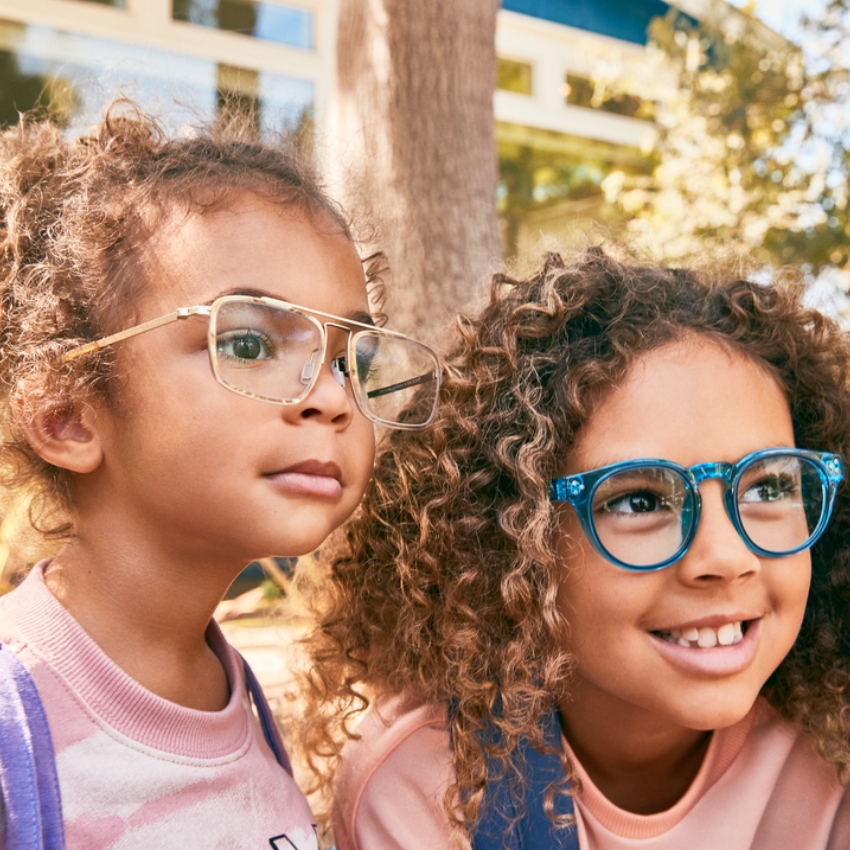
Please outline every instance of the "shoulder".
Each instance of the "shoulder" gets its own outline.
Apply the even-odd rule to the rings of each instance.
[[[26,641],[31,623],[38,623],[45,619],[52,621],[54,612],[50,609],[56,605],[44,582],[43,572],[50,560],[37,563],[14,589],[0,597],[0,640],[4,643],[18,644]]]
[[[448,707],[446,703],[424,703],[408,694],[378,701],[369,708],[356,730],[359,737],[346,745],[335,787],[334,831],[339,850],[368,850],[390,848],[397,850],[439,848],[443,850],[450,844],[450,829],[443,807],[444,793],[455,780],[448,728]]]
[[[821,757],[811,736],[793,724],[784,720],[762,699],[756,705],[753,725],[739,759],[740,783],[746,781],[750,798],[764,797],[764,809],[753,847],[826,848],[831,850],[850,846],[850,791],[842,785],[836,768]]]
[[[752,712],[752,724],[747,733],[740,761],[748,768],[780,779],[784,776],[792,776],[825,792],[828,788],[835,796],[843,791],[836,769],[821,757],[811,736],[795,724],[783,718],[761,697],[756,703]]]

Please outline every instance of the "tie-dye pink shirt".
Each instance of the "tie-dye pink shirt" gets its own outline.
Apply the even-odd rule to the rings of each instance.
[[[139,685],[108,658],[52,595],[44,583],[42,563],[11,593],[0,599],[0,641],[14,651],[32,675],[43,701],[55,749],[68,850],[116,850],[210,848],[226,850],[318,850],[314,822],[306,800],[289,775],[274,760],[251,709],[240,660],[213,622],[207,631],[207,641],[224,665],[231,689],[229,704],[220,712],[195,711],[159,698]]]

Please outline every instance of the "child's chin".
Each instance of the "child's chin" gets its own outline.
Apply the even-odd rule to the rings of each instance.
[[[750,712],[758,696],[757,692],[753,695],[737,695],[715,700],[709,705],[692,706],[678,717],[680,725],[698,731],[711,731],[730,727],[742,721]]]
[[[322,547],[330,533],[327,535],[318,535],[301,536],[296,539],[289,538],[277,547],[280,551],[277,550],[274,557],[295,558],[307,556],[317,552]]]

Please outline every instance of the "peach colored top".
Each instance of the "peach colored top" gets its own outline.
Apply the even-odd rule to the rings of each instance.
[[[819,757],[807,736],[781,720],[761,698],[739,724],[714,732],[701,769],[686,794],[669,810],[646,817],[621,810],[604,798],[570,752],[584,791],[574,798],[581,850],[805,850],[847,850],[850,846],[850,792],[839,784],[835,769]],[[442,809],[443,794],[453,779],[446,704],[421,704],[408,697],[396,697],[370,708],[357,730],[362,737],[348,744],[337,783],[334,828],[337,850],[444,850],[450,846],[449,824]]]

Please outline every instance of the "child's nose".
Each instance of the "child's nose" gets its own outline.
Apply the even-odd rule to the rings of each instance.
[[[726,510],[724,495],[724,482],[717,480],[708,480],[701,483],[700,492],[702,505],[698,527],[691,546],[678,565],[679,578],[685,582],[703,585],[709,583],[732,582],[757,573],[761,570],[761,562],[758,556],[750,550],[732,522]]]
[[[298,405],[298,414],[302,419],[317,418],[325,419],[336,424],[347,424],[354,414],[354,398],[351,393],[351,389],[342,386],[331,361],[326,361],[320,369],[312,388],[305,399]]]
[[[321,366],[313,360],[312,366],[317,372],[315,383],[305,399],[297,407],[297,415],[302,418],[323,418],[336,424],[347,424],[354,414],[354,403],[351,387],[346,387],[350,382],[345,379],[343,362],[344,358],[327,358]]]

